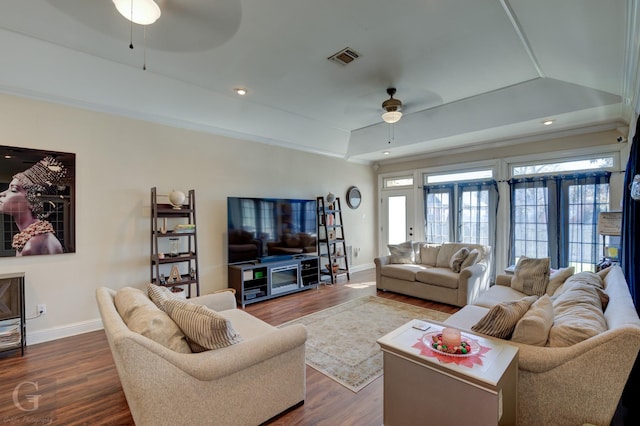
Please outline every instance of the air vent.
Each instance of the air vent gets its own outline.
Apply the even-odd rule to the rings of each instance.
[[[352,49],[348,47],[336,53],[327,58],[329,60],[342,65],[346,65],[359,58],[361,55]]]

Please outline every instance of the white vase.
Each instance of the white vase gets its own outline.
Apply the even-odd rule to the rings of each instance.
[[[172,190],[169,195],[168,197],[170,202],[174,209],[180,209],[182,205],[186,198],[186,197],[184,193],[180,191]]]

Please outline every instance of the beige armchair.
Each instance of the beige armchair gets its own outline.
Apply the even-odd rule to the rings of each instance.
[[[136,425],[257,425],[304,401],[305,395],[305,355],[306,329],[302,326],[291,326],[278,329],[236,308],[235,298],[230,291],[190,299],[190,301],[208,306],[229,319],[235,329],[243,338],[242,342],[220,349],[198,353],[177,353],[129,329],[119,314],[114,303],[115,291],[101,286],[97,289],[96,296],[104,327],[127,401]]]

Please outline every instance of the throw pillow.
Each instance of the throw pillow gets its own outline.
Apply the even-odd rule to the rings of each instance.
[[[130,330],[142,335],[167,348],[180,353],[192,353],[184,334],[168,315],[157,307],[147,296],[142,290],[130,287],[124,287],[116,292],[114,299],[115,306],[122,319]]]
[[[516,266],[511,284],[511,288],[528,295],[534,295],[541,296],[545,293],[549,279],[550,265],[550,258],[544,258],[539,259],[533,258],[527,258],[523,257],[519,261]]]
[[[510,339],[517,323],[525,314],[533,303],[537,300],[538,296],[526,296],[519,300],[502,302],[492,307],[487,314],[474,325],[471,328],[473,331],[502,339]]]
[[[516,323],[511,340],[515,342],[538,346],[545,346],[547,342],[550,330],[554,322],[554,314],[552,302],[549,296],[545,294],[532,304],[530,308],[520,320]]]
[[[546,291],[546,295],[553,296],[556,291],[567,279],[573,275],[575,271],[575,267],[571,267],[561,268],[556,271],[550,275],[549,280]]]
[[[554,323],[549,332],[548,346],[555,347],[566,347],[580,342],[607,330],[607,326],[602,309],[601,299],[598,293],[598,288],[586,283],[577,283],[560,295],[552,298],[554,313]]]
[[[164,286],[160,286],[150,283],[147,286],[147,292],[148,296],[158,308],[164,312],[167,312],[164,306],[167,301],[177,297],[178,296],[173,295],[169,288]]]
[[[388,246],[390,253],[390,257],[389,262],[393,264],[410,264],[415,263],[415,252],[413,246],[413,241],[408,241],[403,243],[395,245],[389,244]]]
[[[187,341],[193,352],[201,352],[212,349],[217,349],[232,345],[241,341],[241,337],[234,329],[230,321],[204,305],[199,305],[175,298],[164,303],[169,315],[186,335]]]
[[[458,273],[460,272],[462,263],[463,263],[469,253],[469,248],[463,247],[453,254],[450,261],[449,266],[452,271]]]
[[[436,266],[437,258],[440,247],[439,245],[433,245],[428,243],[426,244],[420,244],[420,263],[425,265],[432,266]]]
[[[473,265],[476,263],[479,256],[479,251],[476,249],[472,249],[462,263],[460,267],[461,270]]]

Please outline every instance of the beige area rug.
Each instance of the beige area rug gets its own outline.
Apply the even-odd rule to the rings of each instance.
[[[307,327],[308,337],[306,344],[306,363],[352,391],[357,392],[383,374],[383,359],[381,350],[376,340],[413,319],[429,319],[443,322],[450,314],[374,296],[369,296],[353,300],[337,306],[291,321],[280,326],[295,324],[302,324]]]

